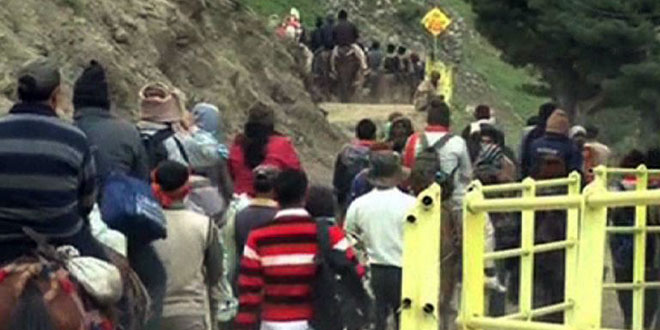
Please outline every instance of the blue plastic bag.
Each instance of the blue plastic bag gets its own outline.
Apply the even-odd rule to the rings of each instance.
[[[104,222],[112,229],[122,232],[130,240],[146,243],[167,237],[166,219],[161,206],[154,196],[148,183],[121,173],[112,173],[105,179],[100,206],[101,215]]]

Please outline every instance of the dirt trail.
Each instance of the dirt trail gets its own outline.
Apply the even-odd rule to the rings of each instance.
[[[363,118],[369,118],[375,121],[379,127],[386,123],[389,115],[394,112],[399,112],[408,117],[411,118],[416,128],[420,128],[424,126],[425,118],[425,113],[416,112],[412,105],[400,104],[353,104],[331,103],[323,103],[318,106],[328,112],[328,118],[329,122],[338,126],[350,136],[354,135],[353,130],[355,125]]]

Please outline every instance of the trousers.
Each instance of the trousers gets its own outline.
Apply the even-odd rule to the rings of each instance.
[[[382,265],[371,265],[371,282],[372,290],[375,296],[376,318],[376,330],[387,330],[387,318],[393,313],[396,323],[396,329],[399,329],[399,312],[401,300],[402,270],[401,267]]]

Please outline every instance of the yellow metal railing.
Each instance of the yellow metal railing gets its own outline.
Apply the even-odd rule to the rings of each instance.
[[[525,180],[521,183],[487,186],[483,186],[478,182],[473,183],[464,202],[463,239],[463,282],[459,322],[464,329],[601,329],[603,290],[633,290],[633,330],[643,330],[644,308],[644,293],[645,289],[660,288],[660,282],[645,282],[646,240],[648,233],[660,233],[660,226],[647,226],[647,206],[660,204],[660,190],[647,190],[648,175],[660,175],[660,171],[650,171],[642,166],[637,169],[609,169],[602,167],[595,169],[595,180],[581,192],[580,174],[572,173],[568,178],[543,181]],[[484,264],[486,260],[495,260],[515,257],[520,258],[519,309],[517,313],[500,317],[489,317],[485,315]],[[534,258],[537,253],[565,250],[565,300],[555,305],[533,308],[534,274]],[[605,248],[607,235],[612,233],[634,235],[634,267],[632,283],[614,283],[604,284]],[[484,252],[484,234],[487,214],[497,212],[521,212],[521,244],[519,248],[489,253]],[[534,241],[535,211],[566,210],[566,240],[536,245]],[[607,220],[608,207],[635,206],[635,227],[608,227]],[[616,192],[607,190],[608,177],[616,175],[636,175],[637,185],[635,191]],[[564,324],[537,323],[534,318],[564,311]],[[566,193],[562,195],[537,196],[537,190],[565,186]],[[521,197],[485,198],[488,194],[517,192]]]

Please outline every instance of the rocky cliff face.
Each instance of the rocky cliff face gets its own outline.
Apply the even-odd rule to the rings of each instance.
[[[249,106],[260,100],[276,109],[279,130],[291,135],[303,156],[305,165],[315,179],[328,179],[334,153],[345,137],[329,125],[313,103],[305,89],[295,59],[295,47],[283,44],[272,37],[258,17],[252,15],[230,0],[4,0],[0,9],[0,85],[0,108],[5,112],[14,100],[15,72],[24,61],[40,55],[52,57],[60,64],[67,83],[70,87],[88,60],[97,59],[107,67],[112,90],[114,110],[133,120],[136,116],[137,94],[141,86],[150,81],[162,81],[178,87],[187,94],[189,106],[200,100],[217,104],[222,108],[228,138],[240,129]]]

